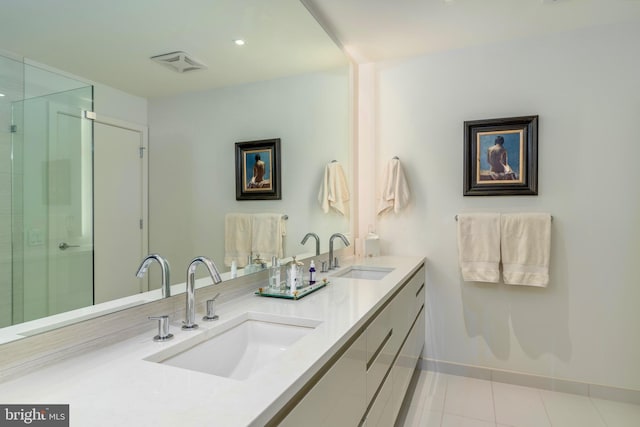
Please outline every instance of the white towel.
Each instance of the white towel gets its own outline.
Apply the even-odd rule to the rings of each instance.
[[[345,174],[341,165],[337,162],[330,162],[325,168],[324,176],[319,190],[318,199],[323,211],[327,214],[331,208],[338,213],[345,216],[349,216],[349,205],[350,195]]]
[[[500,275],[499,265],[500,259],[500,213],[477,213],[475,214],[459,214],[457,223],[458,239],[459,263],[464,281],[492,282],[498,283]]]
[[[283,257],[283,238],[286,234],[286,228],[283,214],[262,213],[253,215],[251,242],[251,251],[254,256],[260,255],[263,260],[270,260],[274,256],[281,258]]]
[[[399,159],[393,158],[388,163],[385,169],[382,184],[382,188],[379,196],[377,214],[382,215],[383,213],[392,211],[397,213],[408,205],[410,198],[410,191]]]
[[[501,246],[503,270],[503,279],[505,284],[516,285],[524,285],[546,287],[549,280],[549,270],[551,223],[551,215],[546,213],[522,213],[520,214],[503,214],[501,218]]]
[[[247,265],[247,260],[251,253],[252,225],[252,215],[248,214],[234,213],[225,214],[225,255],[224,262],[226,266],[231,266],[232,262],[236,261],[238,267],[243,267]]]

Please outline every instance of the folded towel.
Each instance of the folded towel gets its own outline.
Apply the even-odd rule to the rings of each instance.
[[[501,218],[501,246],[503,270],[503,279],[505,284],[547,287],[549,278],[550,241],[551,227],[551,215],[546,213],[522,213],[520,214],[503,214]]]
[[[328,213],[331,208],[338,213],[345,216],[349,216],[349,205],[350,195],[345,174],[341,165],[337,162],[330,162],[325,168],[324,176],[321,185],[318,196],[318,200],[324,212]]]
[[[458,239],[459,263],[464,281],[492,282],[497,284],[500,274],[499,268],[500,256],[500,213],[478,213],[476,214],[459,214],[457,223]]]
[[[283,238],[286,234],[286,228],[283,214],[261,213],[253,215],[251,242],[251,251],[254,256],[260,255],[263,260],[270,260],[274,256],[282,258],[284,253],[283,246]]]
[[[399,159],[393,158],[388,163],[385,169],[382,184],[382,188],[379,196],[377,214],[381,215],[386,212],[392,211],[397,213],[408,205],[410,197],[410,191]]]
[[[226,266],[231,266],[232,262],[236,261],[238,267],[243,267],[247,265],[247,260],[251,253],[252,225],[252,215],[248,214],[230,213],[225,216],[225,255],[224,262]]]

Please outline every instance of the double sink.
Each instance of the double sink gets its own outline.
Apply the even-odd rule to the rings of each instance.
[[[322,321],[297,317],[281,316],[256,312],[247,312],[215,328],[205,331],[195,336],[152,355],[144,360],[237,380],[246,380],[274,360],[278,359],[280,355],[305,336],[312,332]],[[357,265],[353,265],[337,271],[330,277],[368,280],[372,281],[381,280],[394,269],[390,268]]]

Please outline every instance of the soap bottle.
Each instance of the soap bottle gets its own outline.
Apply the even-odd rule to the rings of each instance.
[[[316,281],[316,271],[315,267],[314,262],[313,260],[310,261],[309,276],[309,284],[311,285],[315,283]]]
[[[296,261],[297,266],[296,275],[296,289],[300,289],[304,287],[304,263],[299,261]]]
[[[279,290],[280,288],[281,277],[280,270],[280,266],[278,258],[274,255],[272,258],[272,264],[270,270],[269,277],[269,281],[270,287],[274,290]]]
[[[236,278],[237,276],[237,261],[235,260],[233,260],[231,266],[231,278]]]
[[[244,272],[245,274],[249,274],[254,272],[254,269],[253,260],[251,255],[248,255],[247,264],[244,268]]]
[[[304,263],[297,261],[295,255],[289,264],[288,264],[286,273],[287,279],[287,285],[291,293],[293,293],[298,289],[303,287],[303,271]]]
[[[290,292],[292,293],[296,291],[297,287],[296,285],[297,273],[298,268],[297,263],[294,256],[292,260],[287,264],[286,273],[286,282]]]

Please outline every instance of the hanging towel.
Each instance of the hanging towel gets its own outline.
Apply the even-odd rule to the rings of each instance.
[[[457,223],[458,239],[459,263],[464,281],[473,281],[498,283],[500,274],[499,268],[500,256],[500,213],[477,213],[475,214],[459,214]]]
[[[505,284],[516,285],[523,285],[543,287],[547,286],[549,278],[550,243],[551,225],[551,215],[546,213],[522,213],[518,214],[503,214],[501,218],[501,247],[503,270],[503,279]]]
[[[384,172],[381,191],[379,196],[377,214],[381,215],[386,212],[392,212],[398,213],[408,205],[410,197],[410,191],[399,159],[393,158],[388,162]]]
[[[350,195],[347,183],[346,176],[340,163],[334,161],[328,164],[325,168],[324,176],[319,190],[318,199],[323,211],[327,214],[331,208],[336,212],[344,216],[349,216],[349,205]]]
[[[236,261],[238,267],[243,267],[247,265],[247,260],[251,253],[252,225],[252,215],[248,214],[234,213],[225,214],[225,255],[224,262],[226,266],[231,266],[232,262]]]
[[[251,251],[254,256],[260,255],[263,260],[269,260],[274,256],[282,258],[284,253],[283,246],[283,238],[286,234],[286,226],[283,214],[261,213],[253,215],[251,242]]]

